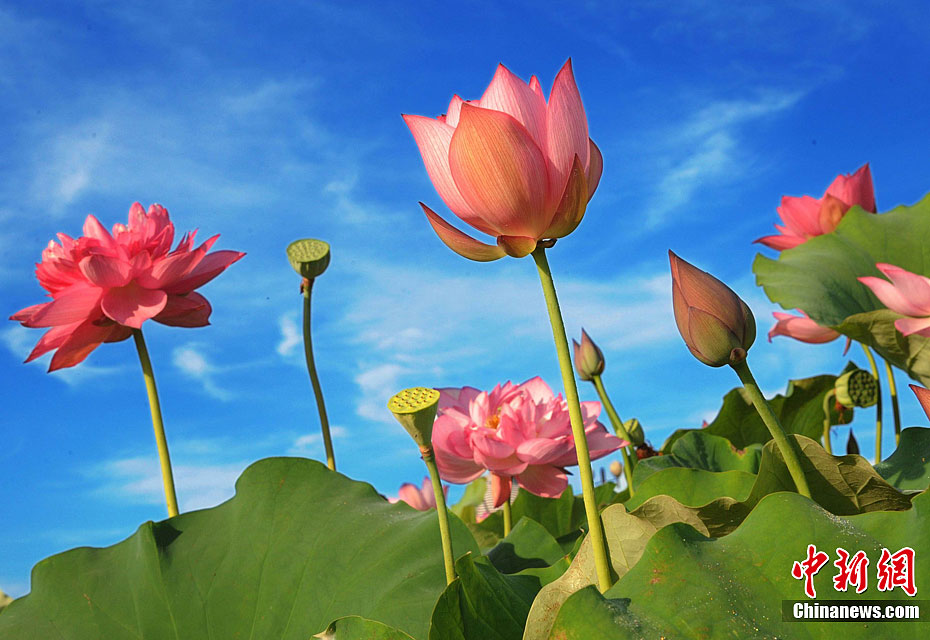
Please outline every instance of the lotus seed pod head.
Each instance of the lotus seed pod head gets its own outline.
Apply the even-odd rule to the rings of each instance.
[[[879,393],[877,381],[871,373],[862,369],[855,369],[838,377],[835,382],[836,401],[848,408],[859,407],[864,408],[876,404]]]
[[[432,388],[414,387],[404,390],[394,395],[388,402],[388,408],[396,418],[411,436],[421,449],[431,448],[431,441],[433,425],[436,416],[438,403],[440,396],[440,392]]]
[[[677,326],[688,348],[697,359],[710,366],[717,367],[742,361],[755,339],[756,329],[754,317],[748,306],[725,284],[710,274],[695,267],[669,250],[672,284],[673,309]]]
[[[582,336],[580,344],[573,340],[574,352],[574,362],[575,368],[582,380],[588,381],[592,381],[594,377],[602,374],[605,368],[605,362],[603,354],[599,348],[590,338],[586,332],[582,328]]]
[[[615,478],[619,478],[623,471],[623,466],[617,459],[611,462],[609,469],[611,473]]]
[[[645,442],[644,431],[639,419],[633,418],[624,422],[624,427],[627,433],[630,437],[631,443],[634,446],[639,446]]]
[[[330,262],[330,248],[328,243],[322,240],[306,238],[294,241],[287,246],[287,257],[292,267],[299,275],[312,281],[326,270]]]
[[[848,438],[846,450],[847,455],[852,454],[859,454],[860,450],[856,439],[853,432],[852,428],[850,428],[849,436]]]

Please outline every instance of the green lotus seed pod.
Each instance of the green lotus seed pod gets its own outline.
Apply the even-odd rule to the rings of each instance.
[[[624,422],[624,427],[629,435],[632,443],[635,446],[639,446],[645,442],[644,431],[642,426],[638,419],[633,418]]]
[[[435,389],[420,387],[406,389],[394,395],[388,402],[388,408],[396,418],[421,448],[421,449],[431,447],[431,438],[433,423],[435,419],[440,393]]]
[[[330,246],[324,241],[310,238],[297,240],[289,244],[287,248],[287,257],[293,269],[302,277],[312,280],[323,273],[330,263]]]
[[[877,381],[871,373],[862,369],[854,369],[837,378],[835,382],[836,401],[847,408],[860,407],[868,407],[877,403],[879,391]]]

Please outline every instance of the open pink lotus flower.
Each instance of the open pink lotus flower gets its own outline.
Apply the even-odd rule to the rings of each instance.
[[[839,175],[828,188],[823,197],[818,199],[806,195],[800,197],[784,196],[777,211],[784,225],[774,225],[780,234],[762,237],[754,241],[780,251],[798,246],[812,237],[832,232],[842,218],[852,206],[858,205],[867,211],[875,213],[876,207],[872,178],[869,165],[865,164],[852,174]]]
[[[398,498],[390,498],[389,502],[395,503],[402,500],[415,509],[420,511],[424,511],[436,508],[436,500],[429,477],[424,477],[422,486],[418,488],[417,486],[411,483],[403,483],[400,488],[398,494]],[[443,486],[444,494],[448,497],[449,486]]]
[[[534,250],[539,240],[566,236],[578,226],[602,173],[602,155],[588,136],[587,120],[569,59],[557,75],[547,104],[537,77],[533,76],[527,84],[501,64],[481,99],[467,102],[454,95],[446,114],[435,118],[412,115],[403,116],[415,139],[429,175],[439,195],[454,214],[474,228],[497,239],[497,246],[486,244],[459,231],[421,202],[422,207],[436,233],[449,248],[467,258],[485,262],[509,255],[521,258]]]
[[[768,334],[768,339],[770,343],[773,337],[779,335],[787,336],[802,342],[813,344],[827,343],[839,337],[839,333],[827,327],[823,327],[815,322],[802,310],[798,310],[801,315],[797,316],[789,313],[779,312],[772,312],[777,321]]]
[[[892,311],[908,317],[897,319],[894,325],[905,336],[914,334],[930,337],[930,278],[917,274],[887,263],[877,263],[876,266],[890,281],[871,276],[859,277],[858,280],[869,287],[876,297]]]
[[[149,318],[170,326],[195,327],[207,325],[211,310],[209,302],[194,290],[213,279],[245,254],[237,251],[208,252],[219,236],[212,237],[198,247],[193,246],[195,232],[186,233],[173,251],[174,227],[165,208],[153,203],[146,212],[140,203],[134,203],[129,212],[128,225],[116,223],[110,232],[92,215],[87,216],[81,237],[74,239],[62,233],[57,234],[59,243],[51,240],[36,268],[37,279],[52,301],[21,309],[10,318],[28,327],[49,328],[27,358],[26,363],[56,348],[48,371],[77,365],[101,343],[125,340]]]
[[[440,474],[444,480],[455,483],[468,483],[489,469],[495,507],[500,506],[510,493],[513,479],[530,492],[543,497],[559,497],[568,484],[564,467],[577,464],[567,404],[560,394],[555,396],[549,386],[538,376],[519,385],[509,383],[496,386],[490,393],[469,387],[458,389],[440,389],[438,415],[433,428],[432,441]],[[592,460],[605,456],[628,443],[608,433],[597,419],[601,408],[599,401],[581,402],[587,440]]]

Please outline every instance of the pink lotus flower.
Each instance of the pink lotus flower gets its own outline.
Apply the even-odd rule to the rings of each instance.
[[[440,196],[452,212],[469,225],[497,239],[497,246],[487,244],[462,233],[421,202],[432,228],[449,248],[465,257],[477,261],[490,261],[509,255],[520,258],[534,251],[538,240],[566,236],[578,226],[602,173],[602,155],[588,136],[587,120],[569,60],[558,73],[547,103],[538,80],[534,75],[527,84],[501,64],[481,99],[467,102],[454,95],[446,114],[434,119],[410,114],[403,116],[415,139],[429,175]]]
[[[799,310],[801,317],[789,313],[779,312],[772,312],[777,321],[768,334],[768,339],[770,343],[773,337],[779,335],[787,336],[802,342],[813,344],[827,343],[839,337],[839,333],[829,328],[820,326],[815,322],[803,311]]]
[[[564,467],[577,464],[567,405],[560,393],[557,397],[541,378],[535,377],[520,385],[506,384],[496,386],[489,394],[470,387],[458,389],[440,389],[439,412],[433,428],[432,441],[440,474],[446,481],[463,484],[470,482],[489,469],[495,507],[500,506],[510,493],[513,479],[530,492],[543,497],[559,497],[568,484]],[[597,419],[601,408],[599,402],[582,402],[581,406],[591,459],[598,459],[624,446],[625,442],[610,434]]]
[[[195,327],[207,325],[211,310],[209,302],[194,290],[213,279],[245,254],[234,251],[207,253],[219,236],[212,237],[198,247],[193,247],[195,232],[186,233],[173,251],[169,251],[174,237],[174,227],[165,208],[153,203],[147,213],[139,203],[134,203],[129,212],[128,225],[116,223],[110,233],[92,214],[87,217],[81,237],[74,239],[62,233],[57,234],[59,243],[51,240],[36,268],[37,279],[52,301],[21,309],[10,318],[28,327],[50,328],[39,341],[25,362],[57,349],[48,371],[77,365],[101,343],[125,340],[148,319],[172,326]]]
[[[395,503],[401,500],[416,510],[423,511],[436,508],[436,500],[429,477],[424,477],[421,489],[411,483],[403,483],[400,488],[398,494],[398,498],[390,498],[388,502]],[[444,493],[447,498],[449,488],[448,486],[443,486]]]
[[[800,197],[784,196],[777,210],[784,225],[775,225],[780,234],[763,237],[754,241],[780,251],[798,246],[812,237],[832,232],[842,218],[852,206],[858,205],[867,211],[875,213],[876,207],[872,180],[869,165],[865,164],[852,174],[839,175],[828,188],[823,197],[819,199],[804,195]]]
[[[905,336],[914,334],[930,337],[930,278],[916,274],[891,264],[877,263],[876,267],[892,282],[876,277],[868,276],[857,279],[870,288],[877,298],[892,311],[908,317],[897,319],[893,325]]]

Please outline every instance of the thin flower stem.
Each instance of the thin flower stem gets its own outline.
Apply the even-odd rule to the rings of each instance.
[[[876,406],[876,430],[875,453],[875,463],[881,462],[882,428],[883,416],[881,387],[878,369],[875,360],[871,351],[866,344],[860,343],[865,354],[870,364],[871,370],[878,386],[878,392]]]
[[[774,413],[762,394],[749,368],[747,361],[744,359],[736,364],[731,365],[736,372],[757,411],[768,429],[780,451],[791,476],[795,483],[798,493],[811,499],[811,493],[800,462],[800,452],[796,439],[789,439]]]
[[[558,357],[569,413],[579,470],[579,476],[600,593],[606,592],[612,584],[611,569],[609,564],[603,527],[598,510],[594,491],[593,476],[591,464],[571,358],[563,321],[548,261],[543,246],[538,246],[532,253],[537,267],[546,302]]]
[[[303,323],[304,351],[308,370],[318,409],[327,461],[327,467],[331,470],[336,471],[333,447],[323,394],[314,361],[312,349],[311,326],[311,296],[313,279],[305,279],[303,285],[304,306]]]
[[[624,473],[626,478],[629,496],[632,497],[634,493],[633,486],[632,477],[635,455],[631,455],[630,450],[632,450],[632,441],[629,434],[626,430],[622,420],[617,413],[610,399],[599,375],[593,375],[592,381],[608,416],[615,430],[621,438],[625,440],[628,444],[620,449],[624,458]]]
[[[889,387],[889,393],[892,403],[894,422],[895,444],[899,445],[901,426],[900,412],[897,393],[896,384],[894,376],[894,369],[887,359],[883,359],[885,364]]]
[[[430,448],[426,450],[421,449],[422,456],[428,470],[436,501],[447,586],[456,579],[449,521],[444,492],[442,488],[439,472],[435,460],[434,451]]]
[[[824,447],[826,451],[832,455],[831,438],[831,426],[830,401],[835,401],[835,390],[832,389],[824,395],[823,406],[824,420],[823,435]]]
[[[512,527],[512,511],[509,495],[502,505],[503,521],[503,532],[505,537],[510,534]]]
[[[159,458],[168,513],[170,517],[178,516],[179,512],[170,458],[153,369],[141,329],[133,329],[133,337],[138,353],[145,382]]]

